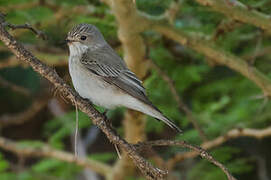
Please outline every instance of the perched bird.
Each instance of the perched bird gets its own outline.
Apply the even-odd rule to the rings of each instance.
[[[94,25],[88,24],[79,24],[72,28],[72,29],[68,34],[66,41],[69,47],[70,54],[69,59],[69,70],[75,90],[84,98],[89,99],[92,103],[110,109],[119,106],[123,106],[144,113],[164,122],[169,126],[174,129],[181,132],[181,130],[155,107],[147,97],[146,93],[141,81],[137,78],[135,74],[128,69],[124,61],[117,54],[105,40],[102,34]]]

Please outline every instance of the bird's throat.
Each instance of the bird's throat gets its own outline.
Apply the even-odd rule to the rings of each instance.
[[[88,46],[81,44],[83,43],[78,42],[74,42],[69,45],[70,56],[82,56],[83,52],[84,54],[88,48]]]

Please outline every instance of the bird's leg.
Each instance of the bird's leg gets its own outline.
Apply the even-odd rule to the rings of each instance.
[[[104,119],[106,120],[106,124],[107,124],[112,127],[114,126],[112,126],[112,122],[107,116],[107,112],[110,110],[106,109],[105,109],[103,113],[102,112],[103,116],[107,117]]]
[[[107,109],[106,108],[102,114],[105,116],[106,116],[106,115],[109,110]]]
[[[112,123],[109,119],[109,117],[108,119],[106,115],[108,111],[108,109],[105,109],[103,113],[102,113],[106,118],[106,123],[112,127]]]
[[[64,102],[68,104],[68,102],[66,98],[64,97],[62,93],[59,93],[60,91],[59,87],[55,87],[51,90],[53,91],[53,96],[56,97],[57,97],[58,94],[60,96],[63,101],[64,99]]]

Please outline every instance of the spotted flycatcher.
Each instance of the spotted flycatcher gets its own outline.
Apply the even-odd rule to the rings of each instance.
[[[103,35],[101,33],[94,25],[88,24],[79,24],[72,29],[68,34],[66,41],[68,44],[70,52],[69,61],[69,70],[75,90],[84,98],[88,99],[93,103],[97,105],[102,106],[108,109],[111,109],[118,106],[123,106],[144,113],[164,122],[169,126],[177,131],[181,131],[178,127],[165,116],[163,115],[161,111],[156,108],[147,97],[146,93],[141,81],[137,78],[135,74],[129,70],[124,62],[104,39]]]

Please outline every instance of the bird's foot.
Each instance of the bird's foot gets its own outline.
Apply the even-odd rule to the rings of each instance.
[[[107,112],[110,110],[106,109],[105,110],[102,114],[104,116],[105,116],[106,123],[112,127],[112,122],[107,116]]]
[[[105,116],[106,116],[106,115],[109,110],[107,109],[106,108],[102,114]]]

